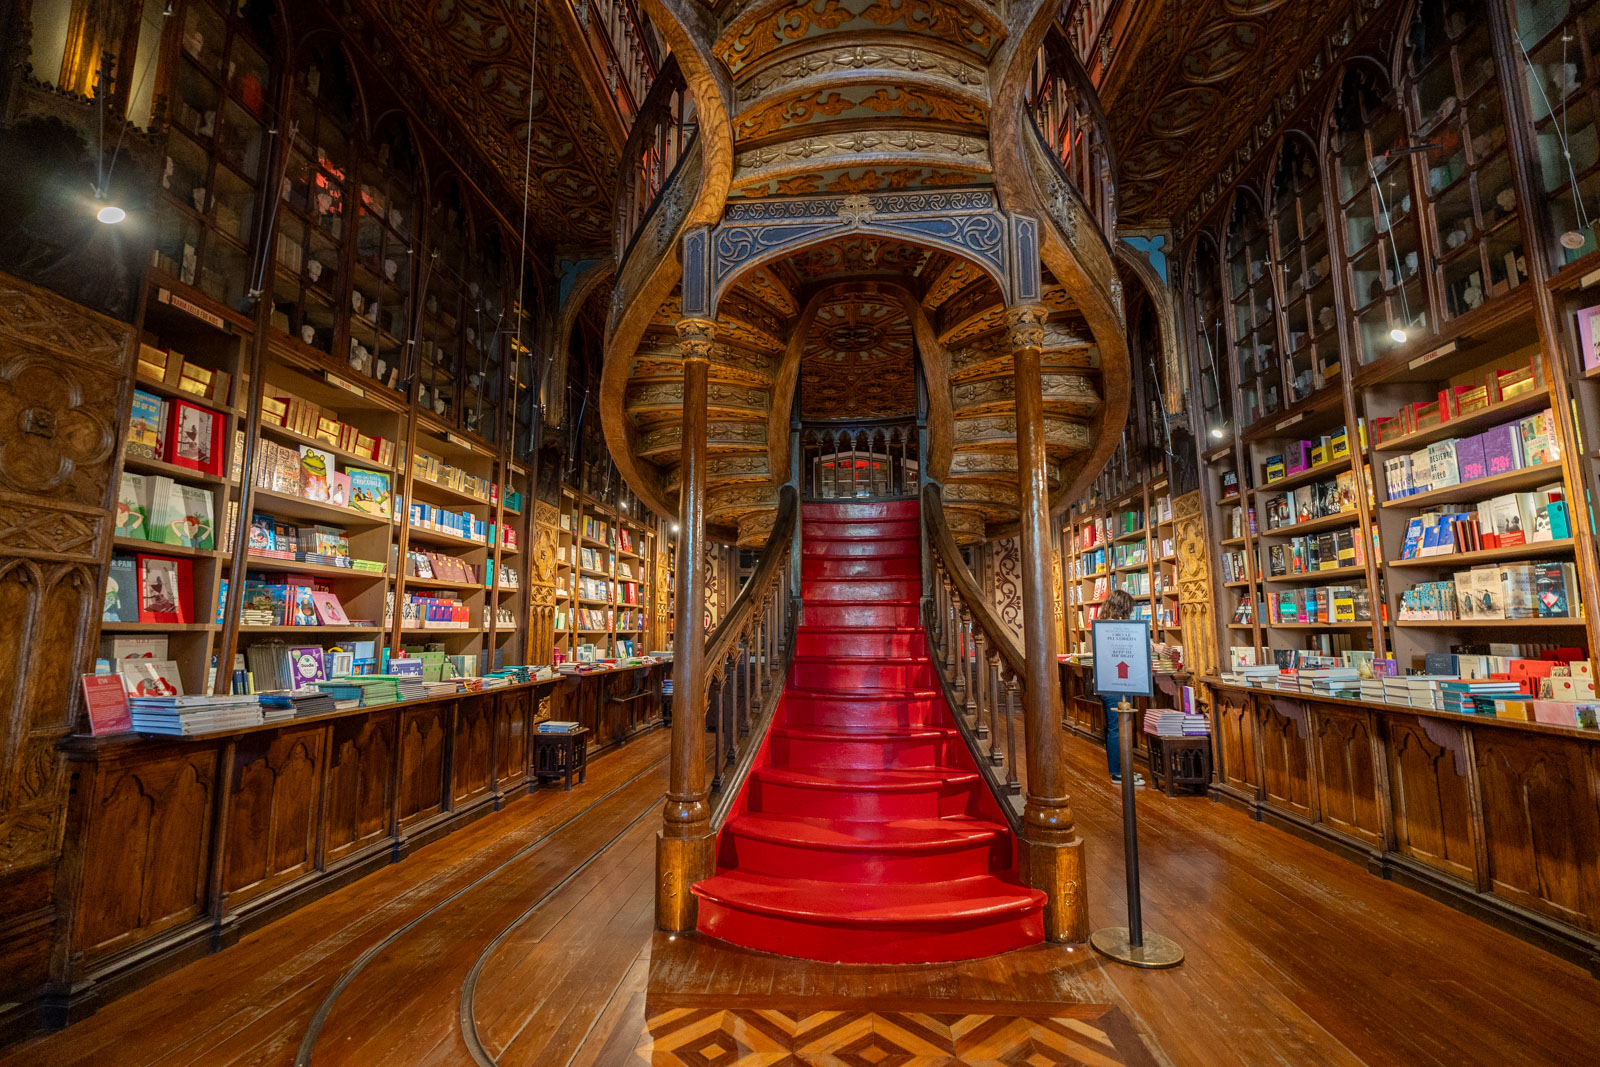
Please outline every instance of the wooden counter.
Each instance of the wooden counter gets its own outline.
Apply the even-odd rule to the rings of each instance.
[[[1216,776],[1212,795],[1364,864],[1376,875],[1402,882],[1586,966],[1600,976],[1600,732],[1355,700],[1313,697],[1231,684],[1212,678],[1201,680],[1202,705],[1212,717]]]
[[[539,718],[571,719],[589,728],[590,754],[620,743],[660,722],[660,683],[671,665],[656,664],[307,717],[192,738],[127,734],[101,738],[73,737],[60,744],[70,764],[71,789],[65,850],[56,895],[60,918],[47,1014],[58,1025],[86,1012],[99,996],[120,994],[183,962],[231,943],[242,934],[387,863],[534,788],[530,737]]]

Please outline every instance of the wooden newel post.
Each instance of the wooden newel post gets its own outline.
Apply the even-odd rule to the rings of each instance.
[[[668,791],[657,848],[656,918],[659,929],[671,932],[692,931],[696,926],[697,906],[690,887],[711,874],[713,839],[707,795],[705,747],[706,679],[703,662],[705,641],[704,613],[698,607],[706,602],[705,569],[698,564],[705,552],[705,468],[707,428],[707,384],[714,323],[700,319],[683,319],[677,324],[684,370],[679,529],[677,540],[676,603],[694,608],[681,611],[674,648],[673,681],[677,714],[673,716]]]
[[[1051,550],[1042,386],[1041,353],[1047,309],[1039,303],[1008,308],[1007,317],[1014,364],[1021,544],[1025,680],[1023,718],[1028,778],[1021,861],[1023,880],[1048,895],[1044,918],[1046,938],[1053,942],[1083,942],[1089,937],[1082,839],[1076,833],[1065,782],[1052,597]]]

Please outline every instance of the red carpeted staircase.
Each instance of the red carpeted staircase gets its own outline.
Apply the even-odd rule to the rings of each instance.
[[[917,500],[803,505],[803,615],[788,681],[774,723],[718,841],[717,874],[692,888],[699,898],[699,931],[760,951],[831,962],[919,963],[983,957],[1042,941],[1044,894],[1018,884],[1015,839],[949,716],[918,619],[920,576]]]

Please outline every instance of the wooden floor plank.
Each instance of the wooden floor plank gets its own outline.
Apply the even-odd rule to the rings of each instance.
[[[541,792],[438,842],[124,998],[71,1029],[11,1048],[0,1064],[289,1065],[309,1020],[334,983],[364,951],[393,939],[335,1003],[316,1049],[315,1064],[469,1064],[458,1022],[463,980],[498,935],[505,938],[484,960],[472,1004],[479,1031],[505,1065],[607,1067],[631,1063],[652,999],[699,994],[725,1000],[836,998],[887,1012],[935,1001],[993,1006],[997,1016],[1019,1001],[1117,1008],[1117,1022],[1142,1036],[1156,1063],[1186,1065],[1530,1064],[1600,1062],[1600,984],[1586,972],[1312,845],[1203,798],[1170,799],[1146,789],[1139,796],[1145,923],[1183,945],[1187,962],[1172,972],[1142,972],[1116,966],[1083,947],[1041,946],[991,959],[924,967],[853,967],[780,959],[689,936],[653,934],[654,828],[667,735],[658,733],[595,763],[587,786],[569,792]],[[1125,923],[1119,795],[1106,780],[1100,750],[1075,738],[1067,749],[1078,825],[1085,840],[1091,925]]]

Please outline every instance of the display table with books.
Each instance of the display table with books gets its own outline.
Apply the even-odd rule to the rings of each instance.
[[[636,700],[626,707],[606,704],[607,695],[658,683],[670,666],[652,662],[627,669],[498,685],[470,678],[464,691],[426,692],[413,699],[385,699],[431,683],[380,679],[371,696],[387,702],[339,708],[349,697],[336,677],[332,690],[300,693],[256,704],[232,698],[195,704],[207,727],[202,733],[175,725],[191,708],[164,697],[145,697],[138,710],[138,728],[167,730],[165,737],[136,732],[70,737],[61,743],[75,796],[72,859],[55,888],[62,924],[73,932],[62,988],[75,991],[145,981],[154,972],[236,940],[239,936],[498,808],[535,787],[535,739],[542,720],[576,720],[583,731],[571,740],[578,769],[591,755],[659,722],[659,702]],[[129,892],[142,892],[138,908],[127,907]]]
[[[1334,849],[1379,875],[1411,886],[1512,930],[1600,973],[1600,733],[1587,700],[1547,700],[1500,692],[1495,680],[1425,675],[1339,681],[1258,668],[1261,674],[1241,682],[1233,671],[1197,681],[1212,721],[1217,765],[1211,794],[1267,822]],[[1581,673],[1566,683],[1587,690]],[[1362,686],[1384,699],[1363,699]],[[1565,707],[1564,725],[1550,709]]]

